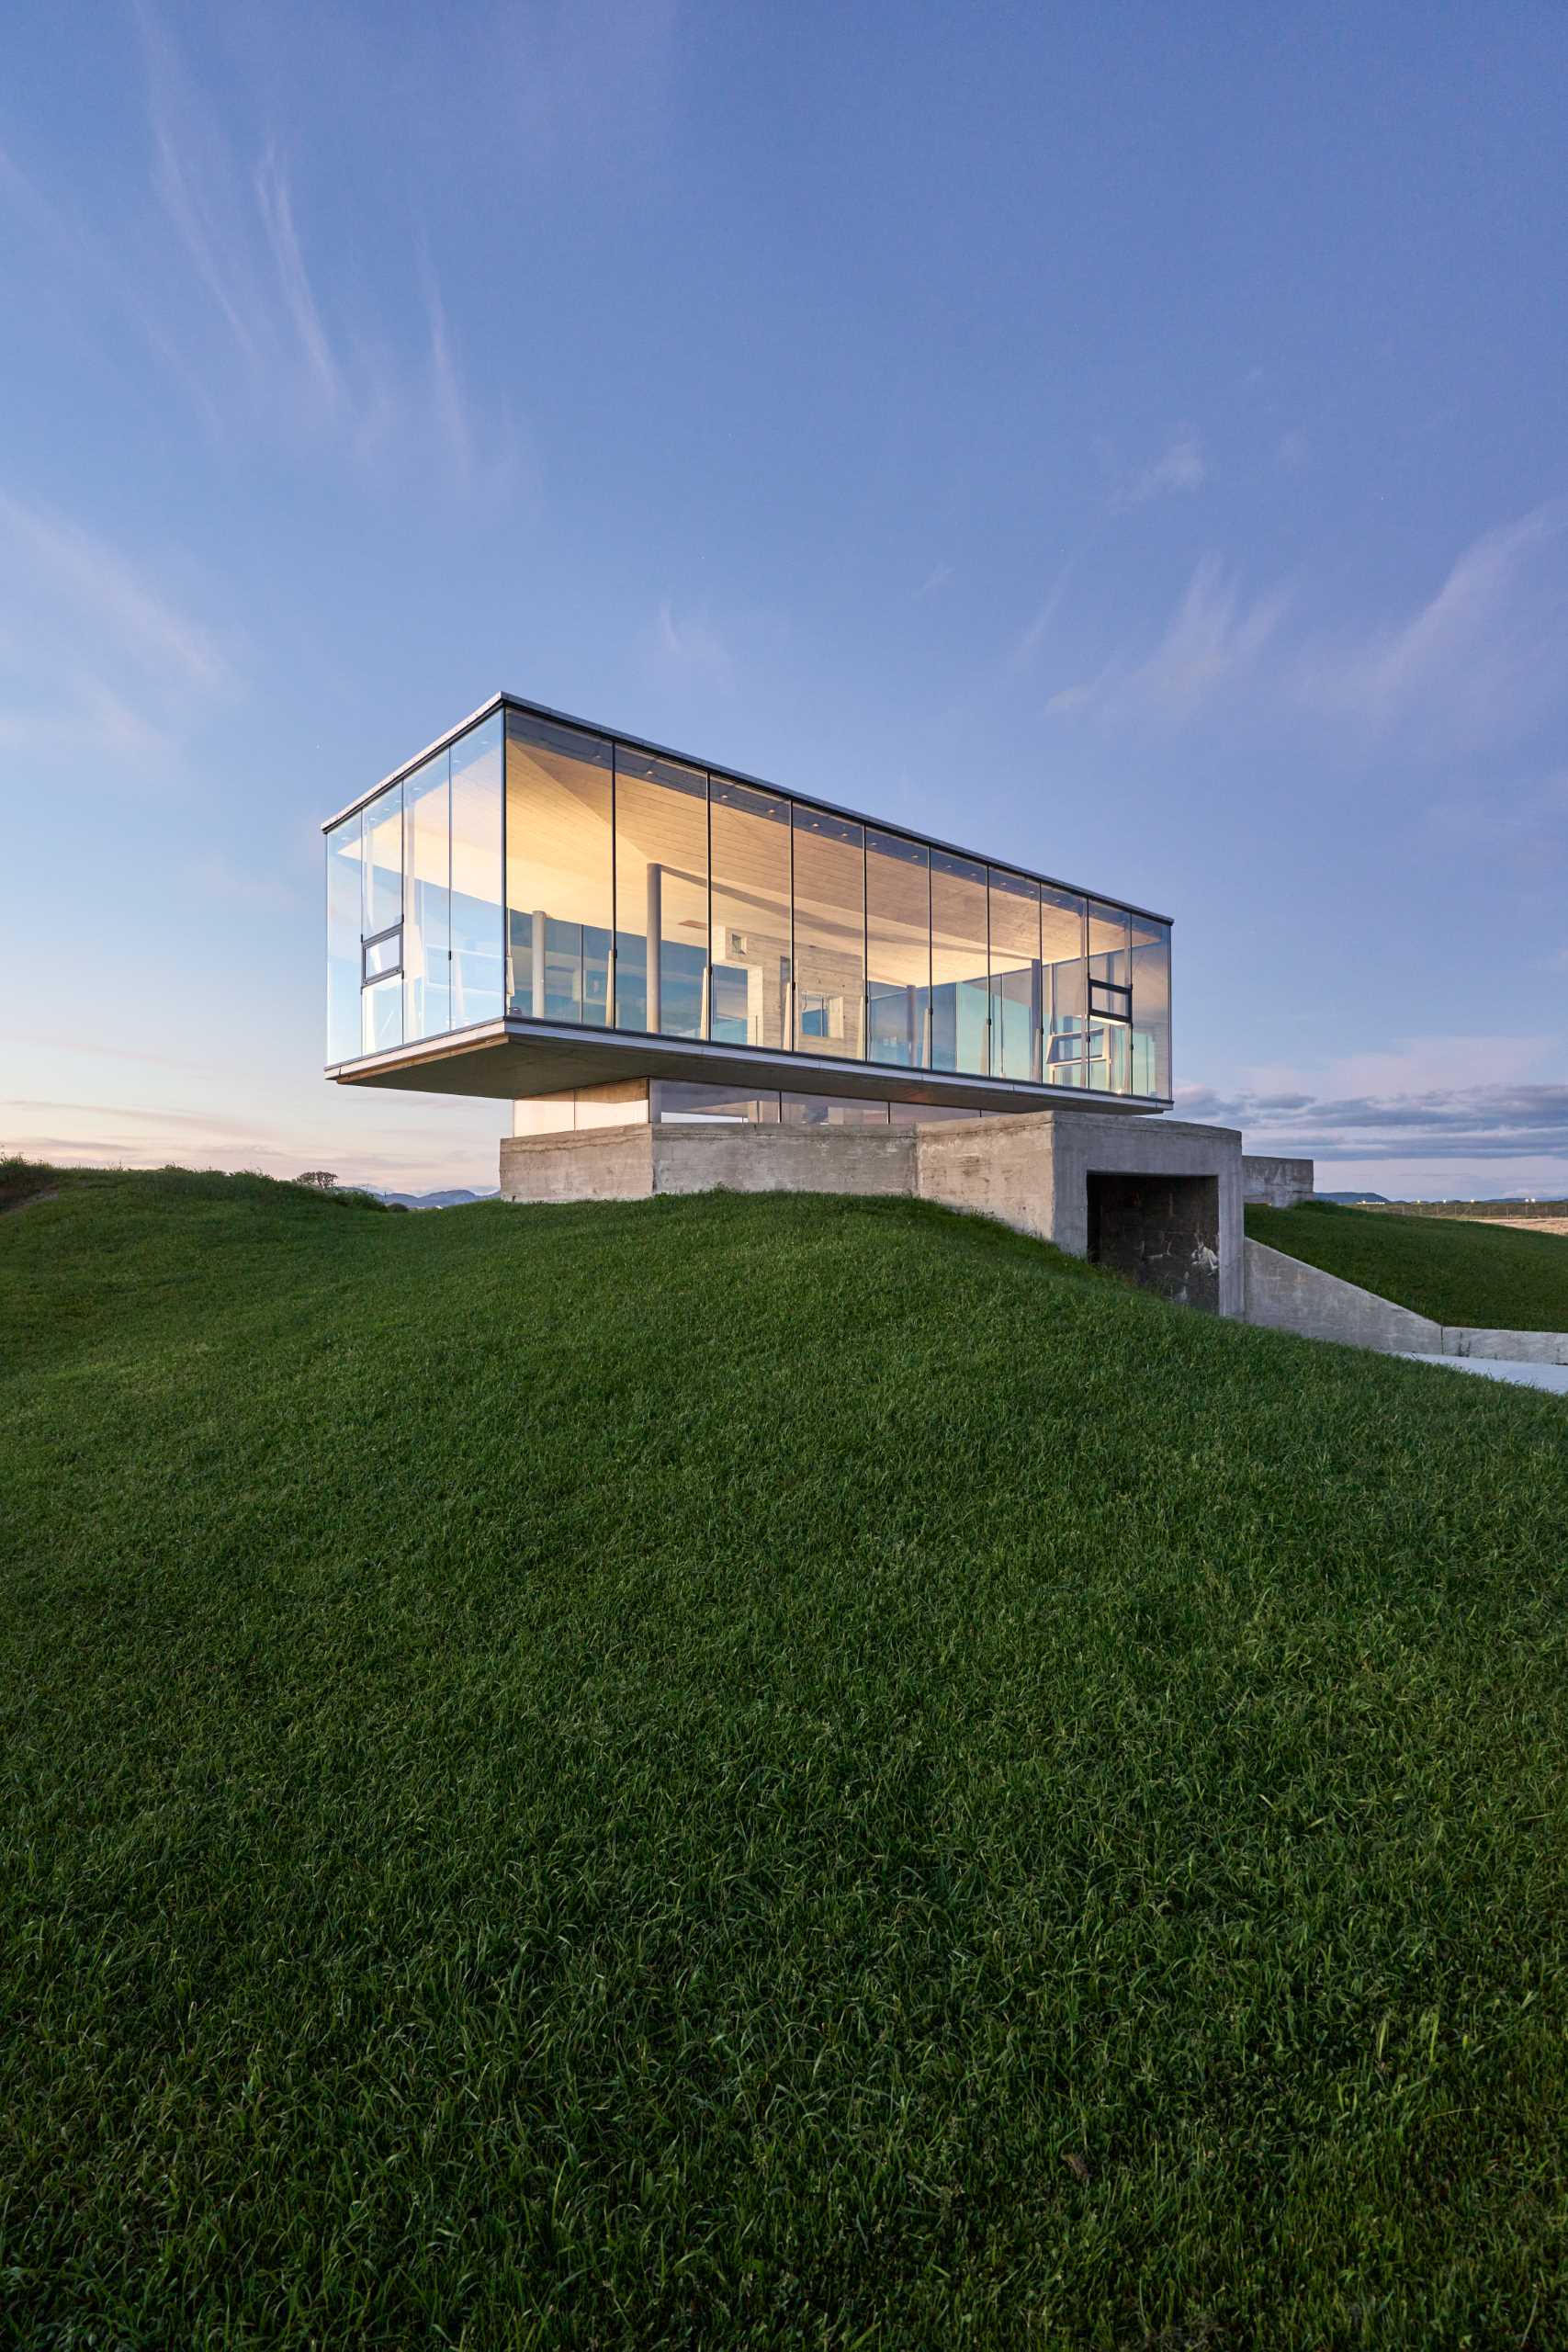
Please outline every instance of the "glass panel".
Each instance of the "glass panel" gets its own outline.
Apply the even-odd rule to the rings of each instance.
[[[886,1102],[855,1101],[845,1098],[784,1091],[781,1096],[781,1119],[783,1123],[816,1125],[888,1125],[890,1106]]]
[[[707,785],[702,771],[616,747],[615,755],[615,1026],[691,1038],[705,1035],[709,922],[707,883]]]
[[[1036,882],[994,868],[989,874],[989,930],[991,988],[991,1044],[993,1074],[1015,1080],[1039,1080],[1041,1074],[1040,888]]]
[[[361,994],[362,1029],[361,1051],[367,1055],[395,1048],[402,1044],[402,981],[396,974],[364,988]]]
[[[1135,914],[1131,920],[1133,992],[1132,1092],[1167,1098],[1171,1094],[1171,989],[1169,926]]]
[[[368,804],[363,812],[365,849],[362,935],[368,937],[400,922],[402,911],[401,786],[394,786]]]
[[[444,751],[404,779],[405,912],[402,950],[405,987],[405,1036],[411,1042],[442,1034],[451,1026],[451,933],[450,891],[451,863],[449,754]]]
[[[1124,909],[1091,899],[1088,901],[1088,933],[1089,972],[1090,978],[1128,986],[1131,978],[1129,918]],[[1130,1038],[1125,1026],[1108,1024],[1093,1041],[1101,1050],[1090,1054],[1089,1085],[1096,1090],[1126,1092],[1130,1083]],[[1100,1010],[1111,1010],[1102,998]]]
[[[361,990],[362,829],[358,812],[333,828],[326,837],[327,877],[327,1063],[332,1066],[356,1057],[361,1050]]]
[[[500,1019],[502,1010],[502,722],[499,715],[472,729],[452,745],[450,753],[451,891],[449,905],[451,941],[451,1027]]]
[[[710,785],[712,877],[710,1037],[718,1042],[778,1049],[784,1043],[784,1016],[791,958],[789,806],[784,799],[715,776]]]
[[[507,1004],[510,1012],[536,1019],[604,1027],[608,1023],[613,922],[612,750],[606,740],[509,710],[506,730],[508,956]]]
[[[983,865],[933,848],[931,856],[932,948],[931,1068],[986,1075],[987,1069],[987,1021],[989,1003],[987,872]]]
[[[866,835],[867,966],[867,1060],[906,1068],[923,1068],[927,1062],[931,967],[929,853],[923,844],[872,830]]]
[[[897,1126],[910,1126],[962,1119],[973,1119],[985,1114],[970,1107],[954,1105],[931,1105],[894,1102],[889,1105],[890,1123]]]
[[[750,1095],[718,1084],[659,1081],[657,1089],[657,1118],[661,1123],[777,1124],[779,1118],[780,1096],[774,1091]]]
[[[402,933],[400,927],[373,943],[367,943],[364,948],[364,972],[367,982],[380,976],[401,970]]]
[[[1086,902],[1082,897],[1045,884],[1041,891],[1043,1017],[1045,1032],[1045,1079],[1051,1083],[1078,1086],[1087,1084],[1087,997],[1085,951]]]
[[[864,851],[860,825],[797,803],[794,810],[794,1036],[786,1039],[797,1051],[855,1059],[862,1058],[864,983]]]

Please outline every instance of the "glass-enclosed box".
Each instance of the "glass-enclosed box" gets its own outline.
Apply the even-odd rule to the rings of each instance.
[[[327,1065],[336,1074],[391,1083],[413,1062],[427,1071],[444,1046],[478,1079],[491,1035],[511,1052],[504,1085],[488,1079],[472,1091],[526,1092],[526,1048],[593,1047],[607,1078],[632,1065],[728,1091],[736,1101],[795,1100],[1051,1102],[1073,1091],[1153,1107],[1171,1100],[1170,925],[1167,918],[938,842],[504,696],[327,827]],[[813,1064],[814,1079],[791,1091],[788,1063]]]

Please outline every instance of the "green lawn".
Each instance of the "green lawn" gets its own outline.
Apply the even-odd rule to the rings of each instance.
[[[0,1222],[0,2339],[25,2346],[1551,2346],[1568,2341],[1568,1424],[1560,1400],[1236,1328],[1174,1309],[986,1224],[902,1203],[733,1197],[396,1216],[251,1180],[169,1176],[83,1180]]]
[[[1245,1217],[1249,1237],[1446,1325],[1568,1332],[1568,1238],[1474,1223],[1315,1204],[1283,1211],[1248,1207]]]

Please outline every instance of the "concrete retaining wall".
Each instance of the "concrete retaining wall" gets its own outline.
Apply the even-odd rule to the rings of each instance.
[[[1055,1159],[1059,1140],[1054,1117],[1024,1116],[939,1124],[911,1130],[917,1145],[916,1188],[921,1198],[962,1211],[992,1216],[1017,1230],[1071,1248],[1057,1236]],[[1087,1230],[1077,1255],[1087,1252]]]
[[[1246,1319],[1254,1325],[1386,1352],[1442,1352],[1442,1327],[1429,1319],[1258,1242],[1247,1238],[1245,1245]]]
[[[605,1129],[588,1135],[566,1134],[502,1138],[500,1148],[500,1190],[502,1199],[536,1203],[647,1199],[653,1190],[653,1128],[646,1125]]]
[[[1258,1326],[1384,1352],[1433,1354],[1568,1365],[1568,1334],[1445,1326],[1323,1271],[1248,1238],[1245,1250],[1247,1320]]]
[[[1444,1327],[1443,1353],[1456,1356],[1497,1359],[1568,1365],[1568,1333],[1510,1330],[1464,1327]]]
[[[653,1127],[652,1190],[660,1193],[691,1193],[720,1189],[750,1193],[780,1192],[908,1196],[916,1190],[916,1129],[797,1126],[790,1125],[688,1125],[672,1123]]]
[[[1244,1196],[1247,1204],[1279,1208],[1296,1206],[1313,1197],[1314,1185],[1314,1164],[1312,1159],[1259,1155],[1244,1155],[1242,1160]]]

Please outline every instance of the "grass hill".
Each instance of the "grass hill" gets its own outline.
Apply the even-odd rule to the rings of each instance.
[[[1568,1451],[1558,1401],[1205,1320],[987,1225],[908,1203],[718,1197],[403,1217],[251,1178],[71,1177],[0,1224],[0,2335],[17,2345],[1529,2345],[1567,2337],[1568,1942]]]
[[[1249,1237],[1444,1324],[1525,1330],[1568,1330],[1568,1237],[1384,1210],[1374,1215],[1317,1204],[1284,1210],[1248,1207],[1245,1221]]]

